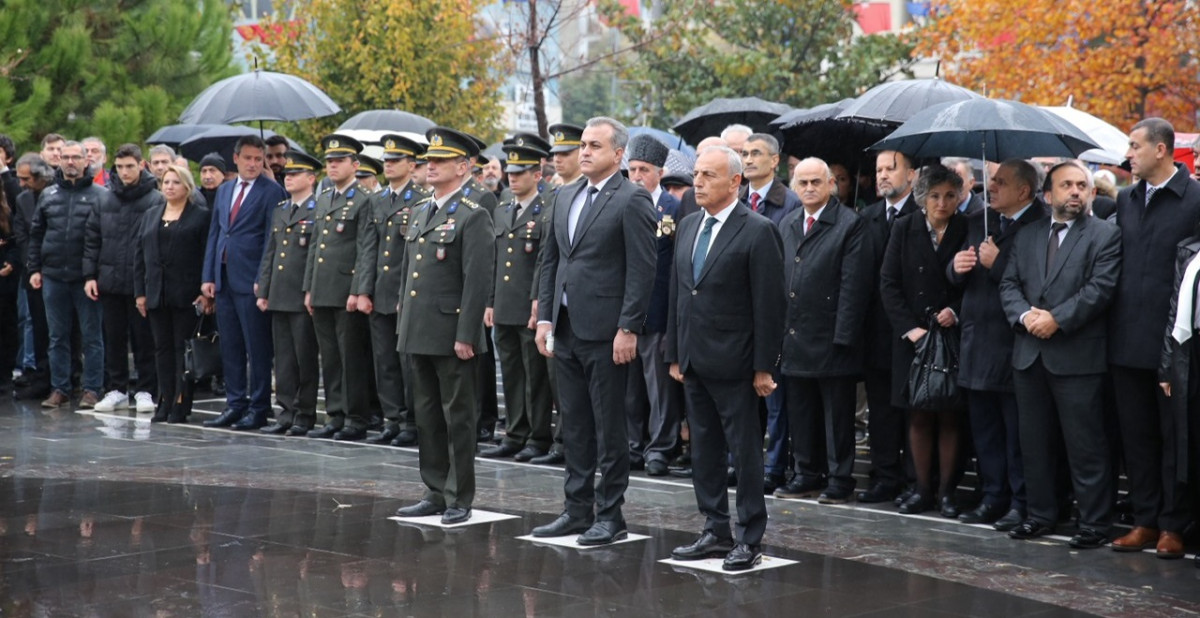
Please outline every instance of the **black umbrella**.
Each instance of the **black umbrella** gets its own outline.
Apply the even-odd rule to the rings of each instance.
[[[907,121],[916,114],[937,104],[983,97],[973,91],[933,78],[887,82],[871,89],[858,97],[839,114],[836,118],[867,122],[880,123],[894,126]]]
[[[181,154],[190,161],[198,162],[206,155],[212,152],[216,152],[226,161],[232,163],[234,149],[237,141],[241,138],[248,135],[258,136],[264,139],[275,135],[274,131],[242,126],[236,126],[220,125],[194,136],[182,142],[179,147]],[[304,151],[296,143],[288,139],[289,148]]]
[[[769,102],[753,96],[733,99],[719,98],[690,111],[671,128],[688,143],[698,144],[704,138],[717,135],[726,127],[732,124],[745,124],[756,132],[766,132],[771,121],[793,109],[785,104]]]
[[[145,140],[146,144],[156,145],[163,144],[177,149],[179,144],[194,136],[220,126],[216,124],[176,124],[162,127]]]
[[[809,109],[799,110],[783,115],[771,123],[782,143],[781,148],[784,153],[798,158],[817,157],[831,163],[841,163],[853,168],[861,167],[865,149],[889,134],[894,127],[852,121],[837,118],[855,99],[847,98],[836,102],[819,105]]]
[[[423,116],[405,111],[381,109],[382,110],[370,110],[358,113],[341,124],[337,130],[377,130],[395,132],[404,131],[423,135],[431,128],[438,126],[433,121]]]
[[[194,99],[180,116],[180,123],[197,124],[223,124],[251,121],[293,121],[328,116],[340,112],[341,108],[321,90],[304,79],[287,74],[258,70],[221,80],[207,88]]]

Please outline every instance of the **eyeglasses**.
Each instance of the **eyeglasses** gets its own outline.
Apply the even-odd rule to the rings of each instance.
[[[66,154],[60,156],[61,159],[68,160],[80,160],[84,159],[84,155],[64,155]]]

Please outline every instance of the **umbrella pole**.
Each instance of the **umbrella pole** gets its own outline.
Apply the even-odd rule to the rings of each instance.
[[[990,202],[988,194],[988,181],[989,183],[988,161],[986,158],[986,137],[982,145],[981,160],[983,164],[983,190],[984,214],[983,218],[984,226],[984,239],[988,239],[988,223],[989,217],[987,212],[990,207]]]
[[[264,125],[262,120],[259,121],[260,127],[260,139],[264,139],[265,141],[265,134]]]

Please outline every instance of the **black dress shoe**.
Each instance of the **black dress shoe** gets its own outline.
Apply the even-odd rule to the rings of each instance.
[[[610,544],[625,539],[628,535],[624,521],[605,520],[596,522],[575,540],[579,545],[594,546]]]
[[[156,423],[167,422],[169,414],[164,410],[156,410],[156,411],[149,421],[152,423]]]
[[[530,463],[541,465],[560,465],[565,462],[565,458],[562,452],[552,450],[546,454],[530,459]]]
[[[739,571],[751,569],[761,563],[762,559],[762,554],[760,546],[738,543],[734,547],[726,556],[721,569],[728,571]]]
[[[305,436],[311,431],[310,427],[303,425],[298,425],[294,424],[288,429],[287,434],[289,436]]]
[[[1008,532],[1009,537],[1018,540],[1025,540],[1048,535],[1053,533],[1053,529],[1036,521],[1031,519],[1027,519]]]
[[[367,435],[367,430],[364,428],[356,428],[344,427],[335,433],[332,437],[335,441],[357,441],[365,439]]]
[[[774,495],[775,490],[786,483],[784,475],[768,473],[764,475],[764,495]]]
[[[715,536],[711,531],[705,530],[698,539],[691,544],[674,548],[671,553],[672,557],[678,560],[697,560],[724,555],[733,550],[734,544],[732,538]]]
[[[389,423],[378,436],[373,437],[366,440],[367,443],[377,445],[381,445],[390,444],[393,440],[397,438],[400,432],[397,426],[393,423]]]
[[[668,466],[666,462],[662,460],[654,459],[656,460],[651,460],[646,463],[646,475],[653,477],[659,477],[666,476],[668,472]]]
[[[274,435],[283,435],[287,433],[291,426],[290,424],[282,424],[277,422],[259,429],[259,432],[263,434]]]
[[[818,497],[818,503],[830,505],[833,504],[845,504],[849,502],[853,493],[851,488],[845,487],[830,487],[821,493]]]
[[[521,462],[529,462],[532,460],[546,455],[546,451],[531,446],[527,446],[513,456],[514,461]]]
[[[221,415],[214,419],[205,420],[202,426],[209,427],[229,427],[240,421],[246,412],[226,409]]]
[[[901,504],[898,511],[903,514],[916,514],[925,512],[934,508],[935,502],[933,497],[914,492],[910,495],[908,499]]]
[[[506,458],[514,455],[521,451],[521,447],[511,444],[502,444],[485,448],[478,454],[482,457],[489,458]]]
[[[326,439],[332,439],[342,428],[326,424],[319,430],[310,430],[307,435],[311,438]]]
[[[416,431],[410,430],[401,430],[395,439],[391,441],[391,446],[400,447],[410,447],[417,446],[418,442],[418,436]]]
[[[423,517],[442,514],[446,509],[431,502],[426,500],[422,500],[416,504],[400,508],[396,511],[396,515],[400,517]]]
[[[184,410],[180,410],[176,409],[171,411],[166,418],[168,424],[176,424],[187,423],[191,411],[190,409]]]
[[[1076,535],[1069,539],[1068,543],[1070,547],[1078,549],[1094,549],[1102,547],[1109,542],[1107,535],[1091,528],[1081,528]]]
[[[477,432],[477,442],[492,442],[494,439],[494,431],[487,429],[479,429]]]
[[[940,512],[941,516],[952,519],[956,518],[961,514],[961,510],[958,505],[956,498],[952,495],[946,495],[941,498]]]
[[[1010,531],[1020,525],[1025,519],[1025,514],[1021,509],[1013,508],[1008,511],[1005,515],[998,519],[993,524],[993,528],[998,531],[1006,532]]]
[[[442,516],[441,523],[445,525],[459,524],[467,521],[470,519],[472,511],[470,508],[451,507],[446,509]]]
[[[234,431],[249,431],[259,429],[267,425],[266,414],[259,414],[247,413],[236,423],[230,427]]]
[[[564,512],[557,517],[553,522],[532,529],[531,536],[539,538],[558,537],[581,533],[591,528],[592,522],[584,519],[573,518],[569,514]]]
[[[959,521],[969,524],[990,524],[998,520],[1003,514],[1002,510],[999,506],[982,503],[970,511],[962,513],[958,516]]]
[[[818,496],[822,490],[826,487],[826,483],[820,478],[803,480],[798,474],[793,480],[783,487],[778,489],[774,493],[775,497],[789,499],[808,498]]]
[[[901,488],[893,484],[881,482],[876,482],[871,485],[869,489],[859,492],[856,499],[860,503],[873,504],[893,501],[901,492]]]
[[[629,466],[630,471],[641,471],[645,469],[645,462],[642,458],[634,459],[631,458]]]
[[[893,502],[895,506],[899,507],[911,497],[915,493],[915,489],[911,488],[908,488],[901,491],[895,498]]]
[[[681,478],[693,478],[693,469],[690,467],[684,467],[682,468],[675,468],[669,469],[669,474],[674,477]]]

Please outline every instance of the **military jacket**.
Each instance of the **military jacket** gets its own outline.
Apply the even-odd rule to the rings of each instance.
[[[493,216],[499,202],[496,196],[483,185],[472,177],[461,189],[465,198],[472,201],[486,210],[488,214]]]
[[[272,230],[268,238],[261,264],[258,280],[257,297],[267,299],[269,303],[269,310],[275,311],[298,312],[305,311],[304,300],[304,279],[308,253],[315,226],[316,196],[312,195],[301,204],[294,204],[290,199],[281,202],[273,214]]]
[[[374,198],[375,214],[373,219],[378,241],[375,271],[376,275],[373,298],[376,311],[386,314],[395,314],[404,275],[402,271],[406,238],[415,205],[430,195],[427,191],[411,181],[400,190],[393,193],[390,187]]]
[[[333,187],[322,192],[316,202],[315,223],[310,244],[303,289],[312,295],[311,305],[315,307],[344,307],[349,295],[372,294],[374,285],[374,266],[377,238],[372,222],[374,212],[372,196],[356,182],[335,199]]]
[[[491,289],[494,270],[494,231],[488,212],[466,196],[460,188],[434,213],[434,198],[426,198],[416,207],[405,237],[404,286],[401,293],[398,321],[398,351],[409,354],[450,356],[454,354],[454,342],[471,343],[479,350],[486,346],[483,314]]]
[[[494,226],[496,255],[495,260],[496,270],[492,295],[489,300],[489,306],[493,307],[494,323],[506,325],[526,325],[530,316],[532,300],[530,296],[537,267],[543,234],[552,224],[553,206],[544,203],[539,194],[517,217],[518,204],[515,199],[498,208],[494,216]]]

